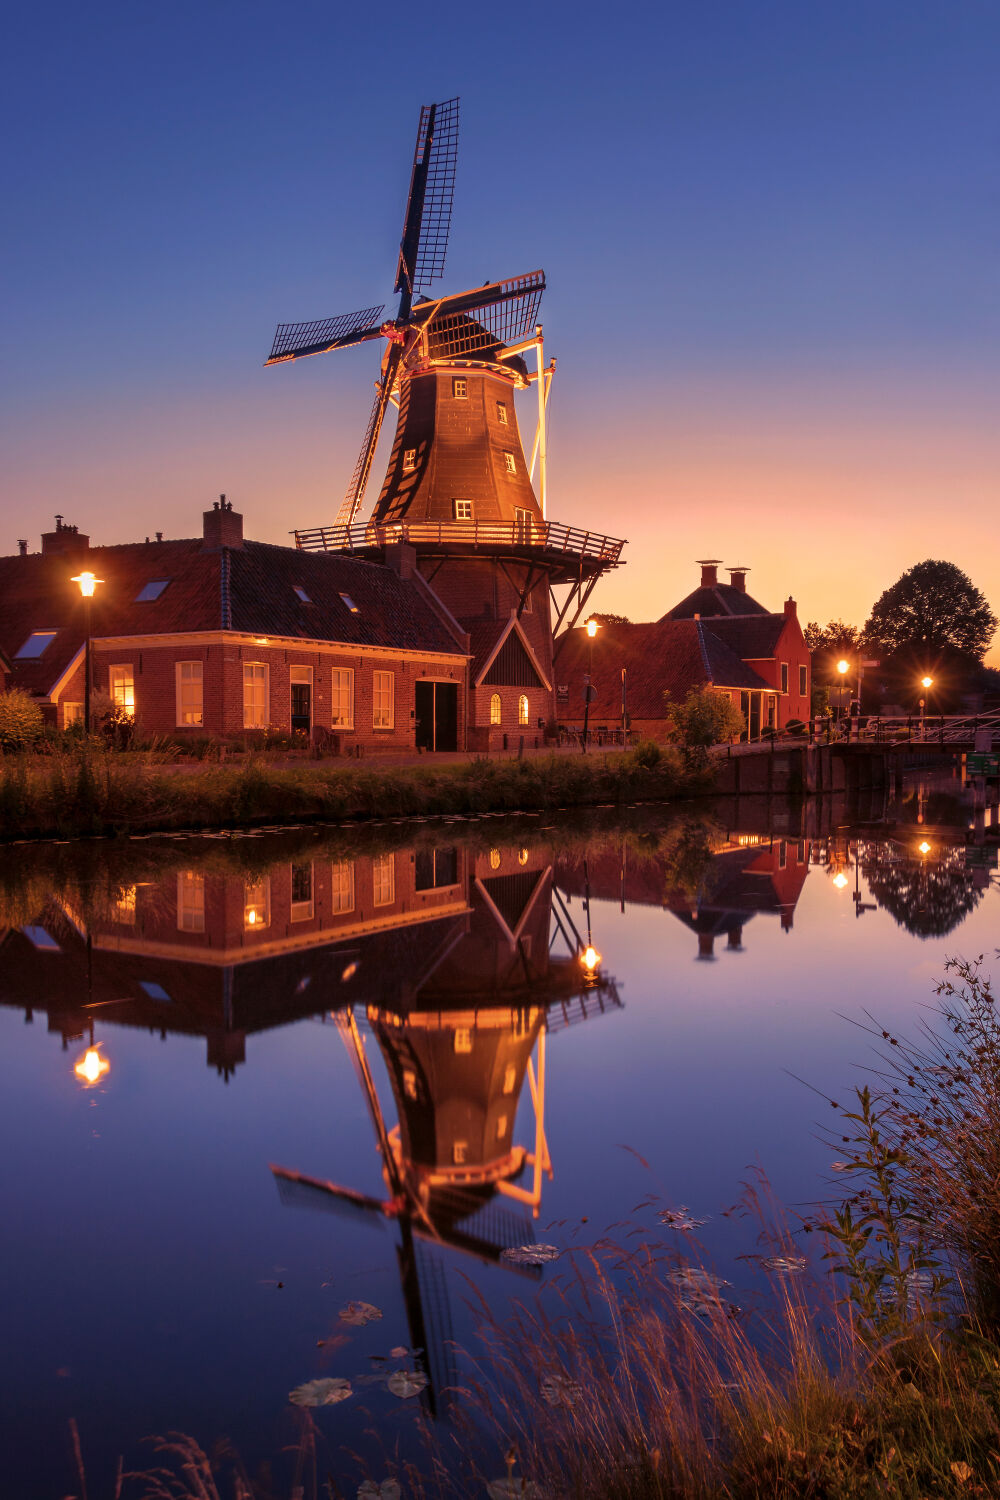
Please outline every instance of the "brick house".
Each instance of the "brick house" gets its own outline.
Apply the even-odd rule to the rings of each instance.
[[[61,728],[83,719],[85,608],[73,575],[88,569],[100,580],[92,604],[92,690],[139,720],[145,733],[240,735],[249,730],[300,731],[336,750],[459,748],[465,745],[469,639],[413,565],[412,548],[388,548],[382,564],[342,555],[318,554],[243,539],[242,517],[223,499],[204,515],[201,538],[91,547],[87,536],[57,519],[56,529],[42,537],[42,552],[0,559],[0,646],[12,663],[7,685],[22,685],[39,700],[49,721]]]
[[[669,730],[669,704],[683,701],[690,689],[710,687],[726,692],[744,716],[746,737],[755,741],[767,727],[784,728],[790,720],[809,718],[811,683],[810,658],[797,617],[795,601],[789,597],[780,614],[769,612],[746,592],[744,568],[730,570],[734,581],[728,585],[718,583],[716,562],[703,562],[701,585],[656,622],[640,624],[603,623],[592,643],[582,627],[570,632],[559,655],[556,671],[557,715],[560,722],[579,729],[583,722],[585,682],[591,660],[593,696],[588,720],[593,731],[618,729],[622,719],[622,671],[630,728],[644,738],[665,739]]]

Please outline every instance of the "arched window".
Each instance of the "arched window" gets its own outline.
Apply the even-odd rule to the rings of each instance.
[[[519,698],[518,709],[518,721],[519,725],[526,726],[529,721],[529,707],[527,695],[522,694]]]
[[[490,704],[490,721],[491,725],[499,725],[501,722],[501,698],[498,693],[494,693],[491,697]]]

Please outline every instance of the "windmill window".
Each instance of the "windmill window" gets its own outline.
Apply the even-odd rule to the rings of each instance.
[[[496,693],[491,696],[490,705],[490,721],[491,725],[500,725],[502,721],[502,711],[501,696]]]
[[[304,588],[300,584],[295,584],[293,587],[294,592],[298,598],[302,603],[312,603],[311,599]]]
[[[404,1069],[403,1076],[403,1082],[404,1092],[407,1097],[413,1100],[417,1100],[417,1088],[416,1073],[411,1069]]]
[[[472,1052],[472,1033],[470,1028],[457,1027],[454,1034],[454,1052],[457,1054],[467,1054]]]
[[[31,633],[15,655],[16,660],[38,659],[55,638],[57,631],[36,631]]]
[[[529,859],[529,850],[525,847],[521,847],[518,852],[518,863],[523,866],[527,864]]]
[[[453,502],[454,506],[455,519],[462,521],[473,520],[473,502],[470,500],[456,500]]]
[[[359,612],[358,607],[351,597],[347,594],[341,591],[340,597],[350,612],[355,613]]]
[[[489,863],[491,869],[496,870],[500,868],[502,859],[501,852],[498,848],[492,848],[489,853]]]
[[[403,472],[413,472],[416,467],[416,449],[409,449],[404,451],[403,462]]]
[[[463,1165],[466,1161],[468,1147],[468,1143],[464,1141],[456,1141],[453,1145],[453,1165]]]
[[[170,582],[169,578],[151,581],[144,586],[136,596],[134,602],[150,602],[158,599],[167,587]]]
[[[507,407],[504,403],[497,401],[497,414],[498,422],[502,425],[508,425]]]
[[[516,465],[514,453],[505,449],[504,454],[504,458],[506,471],[511,474],[516,473]]]
[[[503,1093],[506,1095],[513,1093],[516,1082],[516,1068],[514,1064],[508,1064],[505,1069],[503,1085]]]
[[[518,707],[518,723],[522,726],[527,726],[529,722],[529,702],[527,696],[523,694],[519,696]]]
[[[497,1140],[502,1140],[506,1134],[508,1122],[508,1116],[504,1114],[498,1117],[496,1129],[496,1136]]]
[[[464,378],[453,378],[453,397],[457,399],[466,399],[468,394],[467,380]]]

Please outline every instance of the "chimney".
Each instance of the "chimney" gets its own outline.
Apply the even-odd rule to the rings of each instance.
[[[18,539],[19,556],[26,556],[28,552],[28,543],[27,539]]]
[[[796,601],[790,596],[784,603],[784,613],[786,617],[793,618],[797,618],[797,610]]]
[[[163,541],[163,535],[164,535],[162,531],[157,531],[155,535],[156,535],[156,541],[159,543]]]
[[[746,575],[750,568],[740,565],[736,565],[729,568],[731,587],[741,592],[746,593]]]
[[[384,553],[384,559],[385,565],[391,568],[403,581],[411,579],[416,571],[416,549],[408,543],[400,541],[387,544]]]
[[[76,526],[64,523],[62,515],[55,515],[55,530],[41,535],[41,549],[43,554],[57,554],[72,558],[89,552],[90,539],[88,535],[79,533]]]
[[[243,547],[243,516],[232,509],[232,504],[226,500],[226,496],[222,494],[211,510],[203,513],[203,550],[212,550],[222,548],[238,549]]]
[[[743,951],[742,946],[742,926],[731,929],[728,934],[727,945],[727,951]]]
[[[718,584],[717,570],[721,560],[715,559],[697,561],[702,570],[701,583],[701,588],[714,588]]]

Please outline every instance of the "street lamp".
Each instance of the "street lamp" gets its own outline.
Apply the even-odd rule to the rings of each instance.
[[[842,718],[844,711],[844,700],[843,695],[846,684],[846,675],[849,670],[849,662],[842,658],[836,663],[836,669],[840,677],[840,697],[839,704]]]
[[[588,668],[585,680],[585,706],[582,743],[582,751],[586,754],[588,733],[590,703],[593,695],[592,681],[593,643],[598,627],[597,619],[589,618],[585,626],[588,639]]]
[[[85,733],[89,735],[91,728],[91,694],[92,674],[91,651],[91,603],[97,584],[105,581],[97,578],[93,572],[83,571],[70,580],[78,584],[84,603],[85,647],[84,719]]]
[[[921,697],[919,701],[920,717],[920,729],[921,737],[923,737],[925,728],[925,710],[926,698],[929,697],[929,691],[933,684],[933,678],[928,675],[924,675],[921,679],[921,685],[924,690],[925,696]]]

